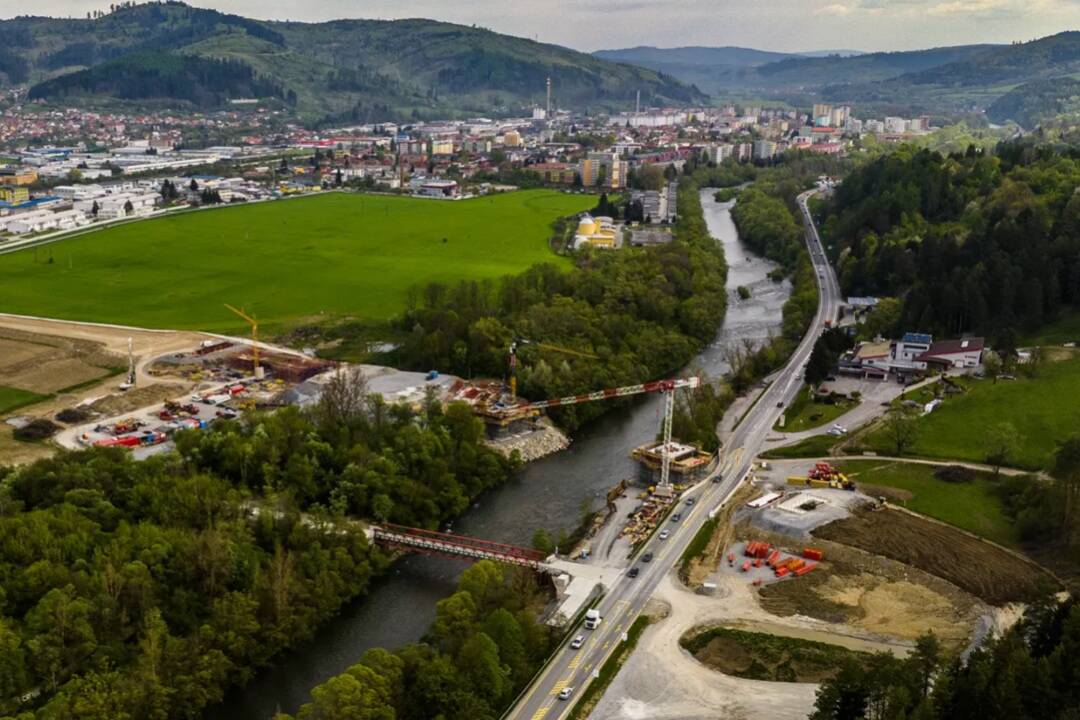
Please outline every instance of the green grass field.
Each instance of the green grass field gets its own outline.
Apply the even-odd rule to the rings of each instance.
[[[1020,447],[1007,464],[1024,469],[1041,469],[1050,464],[1057,442],[1080,430],[1080,405],[1076,400],[1080,382],[1080,357],[1044,365],[1034,379],[1020,376],[1015,380],[999,380],[996,384],[989,380],[972,381],[966,393],[948,399],[932,413],[918,419],[918,435],[909,454],[926,457],[986,462],[988,432],[998,423],[1010,421],[1021,435]],[[893,454],[895,449],[881,430],[868,435],[867,445],[883,454]]]
[[[1059,319],[1042,327],[1038,332],[1021,338],[1020,346],[1047,345],[1062,345],[1070,342],[1075,343],[1080,341],[1080,310],[1066,310]]]
[[[502,277],[544,260],[569,267],[569,261],[550,252],[547,243],[554,219],[586,210],[596,203],[593,197],[537,189],[453,202],[387,196],[331,193],[295,199],[187,213],[110,228],[39,248],[0,256],[0,305],[6,312],[151,327],[237,331],[244,327],[222,304],[226,302],[256,314],[262,325],[272,330],[296,321],[348,316],[369,320],[385,320],[404,308],[409,287],[427,283]]]
[[[819,427],[832,422],[853,407],[855,403],[847,401],[838,401],[832,404],[815,401],[812,397],[810,387],[804,386],[797,395],[795,399],[785,411],[784,416],[785,423],[782,428],[778,422],[774,429],[781,432],[795,433]]]
[[[47,399],[48,396],[42,395],[32,392],[6,386],[0,385],[0,415],[4,414],[22,407],[33,404],[42,400]]]
[[[868,459],[864,460],[847,460],[835,463],[838,468],[854,480],[861,490],[868,484],[898,489],[911,496],[905,499],[892,501],[918,513],[932,517],[1006,546],[1015,546],[1018,539],[1013,522],[1005,515],[1000,501],[994,493],[992,473],[976,473],[974,481],[967,483],[948,482],[934,477],[936,466]]]
[[[792,445],[780,447],[761,453],[760,457],[766,459],[786,459],[827,457],[831,449],[842,439],[826,434],[821,434],[808,437]]]

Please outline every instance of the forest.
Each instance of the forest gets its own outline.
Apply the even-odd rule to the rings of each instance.
[[[322,402],[306,412],[291,407],[272,414],[252,413],[202,432],[180,433],[177,452],[138,463],[120,449],[98,449],[66,454],[17,469],[0,469],[0,714],[20,718],[150,719],[193,718],[281,651],[307,638],[347,601],[364,593],[372,577],[384,570],[389,559],[368,544],[346,515],[431,527],[462,511],[474,496],[510,477],[516,466],[482,444],[482,425],[466,406],[431,403],[417,411],[384,405],[355,374],[343,372],[333,377]],[[546,636],[536,638],[523,617],[513,617],[523,636],[529,663],[546,650]],[[490,627],[489,638],[516,631],[504,617],[475,616]],[[493,590],[476,601],[490,615]],[[33,698],[21,706],[15,699],[27,693]],[[520,614],[526,606],[522,600],[511,611]]]
[[[1075,191],[1080,182],[1080,157],[1072,150],[1037,147],[1023,141],[1000,144],[993,153],[974,149],[948,155],[904,146],[851,172],[837,189],[824,224],[824,239],[834,256],[842,288],[846,294],[897,296],[902,300],[899,326],[952,336],[968,332],[988,335],[996,344],[1011,347],[1018,332],[1034,330],[1080,301],[1080,197]]]
[[[536,622],[537,612],[547,600],[530,570],[500,565],[484,560],[466,569],[459,579],[457,592],[437,604],[435,621],[421,642],[393,651],[374,649],[367,651],[356,665],[312,690],[312,701],[304,705],[296,716],[298,720],[400,720],[496,720],[542,665],[557,638],[551,629]],[[292,720],[288,715],[278,715],[274,720]]]
[[[1080,684],[1076,659],[1080,651],[1080,608],[1073,597],[1062,603],[1049,599],[1029,606],[1022,620],[998,639],[992,639],[973,652],[965,661],[945,657],[933,635],[921,637],[913,653],[901,660],[887,653],[877,654],[867,668],[851,663],[844,666],[836,677],[821,684],[810,720],[983,720],[1064,720],[1077,717],[1080,706]]]
[[[157,52],[135,52],[95,66],[89,69],[60,76],[33,86],[29,92],[29,99],[55,99],[73,96],[102,95],[128,100],[164,98],[185,100],[199,107],[214,107],[222,105],[231,98],[277,98],[283,101],[295,102],[295,94],[272,81],[258,76],[251,67],[243,62]]]

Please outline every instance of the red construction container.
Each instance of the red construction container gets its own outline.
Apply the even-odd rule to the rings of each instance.
[[[789,573],[789,569],[785,566],[780,566],[776,568],[775,573],[777,577],[783,577]]]
[[[803,558],[817,561],[821,561],[823,558],[823,551],[819,549],[811,548],[805,548],[802,554]]]
[[[733,565],[735,558],[735,557],[734,553],[729,553],[728,555],[728,559],[729,565]]]
[[[781,554],[779,550],[773,550],[768,557],[766,562],[770,567],[774,567],[781,557]]]
[[[763,560],[760,558],[756,558],[753,564],[755,568],[759,568],[762,567]]]
[[[806,574],[811,571],[816,567],[816,563],[812,563],[804,566],[795,570],[794,575],[797,576],[801,576]]]
[[[747,572],[750,568],[751,563],[749,560],[745,560],[742,566],[742,572]]]

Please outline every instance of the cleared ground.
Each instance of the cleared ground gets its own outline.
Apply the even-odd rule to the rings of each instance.
[[[453,202],[386,196],[337,193],[182,214],[109,228],[41,248],[0,256],[0,307],[10,313],[166,328],[243,332],[244,326],[222,305],[226,302],[256,314],[266,328],[314,318],[353,316],[366,320],[387,318],[405,308],[409,289],[433,281],[453,283],[463,279],[495,278],[518,272],[542,260],[564,265],[570,261],[550,253],[547,242],[554,219],[592,208],[595,198],[537,189]]]
[[[847,460],[836,463],[837,467],[855,481],[861,491],[871,496],[884,495],[892,502],[914,511],[943,521],[1001,544],[1015,546],[1018,540],[1014,524],[1005,514],[1001,503],[994,491],[994,479],[992,473],[972,472],[971,482],[948,482],[934,475],[940,468],[931,465],[875,460]]]
[[[46,399],[51,395],[82,386],[116,373],[125,364],[123,358],[106,350],[103,343],[28,332],[0,326],[0,413]]]
[[[1019,374],[1015,380],[972,380],[964,394],[947,398],[936,410],[918,420],[918,435],[908,454],[929,457],[984,462],[988,451],[989,429],[1002,422],[1011,422],[1021,436],[1019,447],[1007,464],[1028,469],[1040,469],[1048,466],[1057,443],[1076,431],[1080,418],[1080,406],[1076,401],[1080,380],[1080,359],[1070,353],[1069,359],[1044,364],[1033,379]],[[895,449],[884,431],[874,431],[867,438],[868,445],[882,454],[893,454]]]
[[[876,511],[865,511],[849,518],[831,523],[815,530],[814,536],[851,546],[907,564],[948,581],[992,605],[1029,599],[1057,586],[1052,576],[1016,555],[944,524],[923,519],[896,509],[883,509]]]

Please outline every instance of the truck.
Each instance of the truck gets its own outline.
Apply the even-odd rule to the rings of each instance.
[[[586,612],[585,619],[585,627],[591,630],[596,629],[600,624],[602,620],[598,610],[594,609],[590,609]]]

